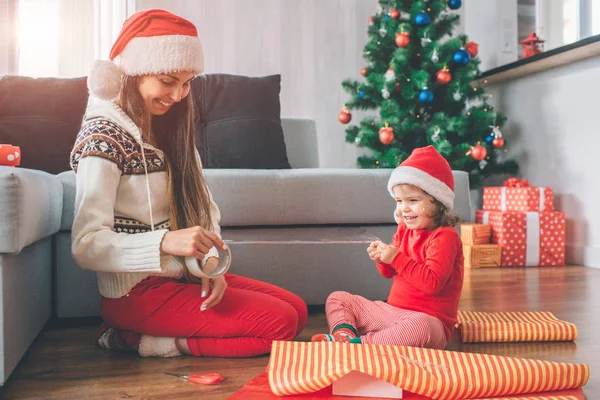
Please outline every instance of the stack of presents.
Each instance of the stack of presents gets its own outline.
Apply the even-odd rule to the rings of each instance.
[[[345,343],[309,343],[292,342],[274,342],[267,370],[228,399],[233,400],[263,400],[285,398],[292,400],[361,399],[459,400],[464,399],[527,400],[558,399],[572,400],[585,399],[581,387],[588,382],[590,375],[589,365],[515,358],[483,354],[387,345],[360,345]],[[565,232],[565,218],[563,213],[554,211],[552,189],[530,186],[527,181],[511,178],[501,187],[486,187],[483,196],[483,210],[476,211],[476,223],[461,225],[466,268],[511,266],[564,266]],[[549,312],[494,312],[459,310],[457,328],[462,343],[498,343],[521,342],[573,341],[579,336],[576,325],[559,319]]]
[[[485,187],[483,193],[483,210],[476,210],[476,224],[461,224],[461,234],[466,268],[521,266],[565,266],[565,214],[554,210],[553,192],[551,188],[530,186],[528,181],[510,177],[501,187]]]

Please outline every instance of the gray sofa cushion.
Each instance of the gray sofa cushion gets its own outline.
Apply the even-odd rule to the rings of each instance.
[[[217,169],[204,171],[207,182],[222,214],[221,225],[226,226],[312,225],[337,224],[363,224],[394,223],[393,212],[396,203],[387,192],[386,186],[391,170],[377,169],[326,169],[258,170],[237,170]]]
[[[281,76],[277,75],[262,77],[251,77],[222,74],[208,74],[195,79],[192,84],[192,91],[198,110],[198,123],[196,127],[196,140],[205,168],[275,169],[291,169],[287,156],[280,118],[280,102],[279,97]]]
[[[29,245],[58,232],[61,221],[63,202],[63,189],[61,183],[55,176],[42,171],[0,166],[0,218],[0,253],[17,253]]]
[[[221,210],[221,226],[227,227],[258,226],[312,225],[382,224],[394,223],[395,202],[387,192],[387,183],[392,169],[316,169],[266,170],[206,169],[204,174],[215,201]],[[455,202],[454,211],[460,215],[463,221],[471,221],[471,208],[467,173],[463,171],[453,171],[455,182]],[[61,230],[67,231],[72,228],[75,192],[75,174],[71,171],[57,175],[63,185],[65,202],[62,215]]]
[[[69,170],[69,155],[81,124],[88,97],[85,77],[69,79],[49,78],[34,78],[19,76],[0,76],[0,142],[20,146],[22,155],[21,168],[39,169],[53,174]]]
[[[73,128],[64,122],[52,117],[45,117],[30,116],[26,117],[0,117],[0,143],[6,143],[20,146],[22,156],[20,167],[44,171],[55,174],[69,169],[69,154],[74,142],[75,135],[71,135]]]

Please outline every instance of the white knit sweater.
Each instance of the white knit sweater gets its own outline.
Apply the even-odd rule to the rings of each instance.
[[[180,278],[185,267],[176,257],[160,254],[160,243],[170,227],[166,169],[163,152],[145,142],[138,127],[116,103],[103,101],[90,97],[83,124],[71,154],[71,167],[75,170],[77,187],[75,205],[75,215],[72,230],[72,252],[75,259],[82,268],[97,271],[100,294],[107,298],[118,298],[127,294],[139,282],[151,275]],[[211,196],[212,231],[220,236],[220,213]],[[202,265],[209,256],[218,257],[217,249],[213,248],[202,261]]]

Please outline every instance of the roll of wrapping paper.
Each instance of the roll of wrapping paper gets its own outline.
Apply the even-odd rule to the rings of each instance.
[[[199,260],[194,257],[186,257],[185,261],[187,267],[191,274],[199,278],[214,278],[224,274],[228,271],[231,265],[231,251],[229,245],[224,249],[218,249],[219,259],[217,266],[214,270],[210,272],[204,271]],[[331,240],[327,239],[317,240],[303,240],[281,241],[234,240],[223,240],[227,244],[241,244],[264,245],[311,245],[334,244],[350,244],[371,243],[380,239],[376,237],[360,240]]]
[[[589,365],[583,364],[574,364],[480,354],[475,354],[413,347],[325,342],[317,343],[273,341],[268,369],[269,385],[274,395],[281,396],[318,392],[352,371],[358,371],[402,388],[409,393],[432,399],[446,400],[477,399],[548,392],[580,388],[588,382],[590,375]]]
[[[560,320],[550,312],[490,312],[468,311],[458,311],[458,319],[457,326],[460,331],[462,342],[467,343],[490,342],[525,342],[548,341],[572,341],[578,338],[578,330],[574,324]]]

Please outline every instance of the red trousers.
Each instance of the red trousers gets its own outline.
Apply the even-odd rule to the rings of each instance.
[[[201,285],[182,282],[171,278],[152,276],[136,285],[127,296],[116,299],[103,298],[101,304],[101,315],[105,323],[114,328],[159,337],[187,338],[188,345],[193,355],[215,357],[248,357],[269,353],[273,340],[291,340],[304,329],[307,319],[307,306],[301,298],[277,286],[241,276],[225,274],[228,286],[220,303],[211,309],[200,312],[201,303],[209,296],[201,297]]]

